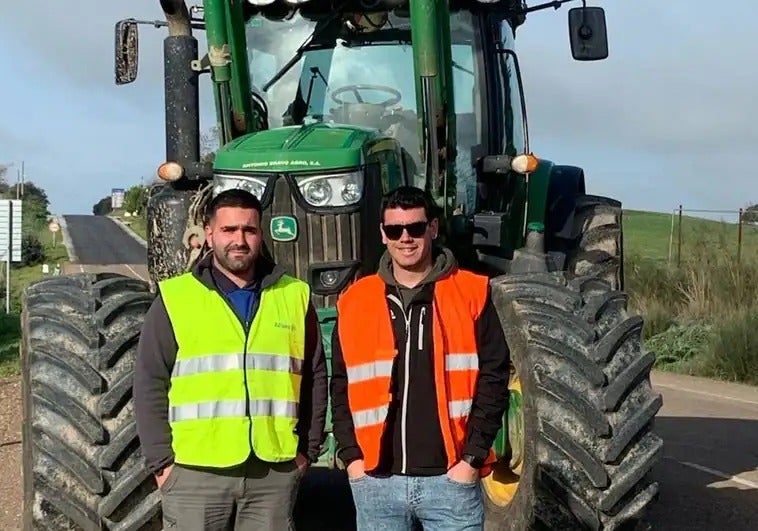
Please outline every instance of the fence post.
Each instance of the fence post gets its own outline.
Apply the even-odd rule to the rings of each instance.
[[[679,267],[681,263],[682,236],[682,213],[683,209],[681,204],[679,205],[678,218],[679,222],[678,223],[678,239],[677,262],[677,267]]]
[[[743,236],[743,208],[739,209],[738,227],[738,231],[737,254],[737,263],[739,264],[741,260],[741,252]]]
[[[670,236],[669,240],[668,253],[668,258],[667,265],[670,266],[672,258],[673,248],[673,241],[674,233],[675,219],[676,209],[672,210],[671,219]]]

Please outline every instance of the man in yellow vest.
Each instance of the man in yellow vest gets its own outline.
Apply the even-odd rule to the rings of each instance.
[[[148,469],[154,474],[162,497],[164,527],[185,530],[293,530],[292,509],[300,479],[308,465],[317,459],[324,435],[328,391],[326,369],[318,323],[307,284],[288,275],[262,253],[262,209],[257,197],[242,190],[228,190],[215,197],[209,206],[206,239],[212,251],[192,271],[160,282],[158,295],[147,314],[140,337],[134,379],[134,400],[137,430]]]

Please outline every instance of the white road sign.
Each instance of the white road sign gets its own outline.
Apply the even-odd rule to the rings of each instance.
[[[22,220],[22,200],[0,200],[0,260],[8,262],[8,250],[11,249],[10,258],[12,262],[21,262]]]

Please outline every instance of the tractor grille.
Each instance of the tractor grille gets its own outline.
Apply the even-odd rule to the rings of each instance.
[[[289,274],[308,282],[308,269],[310,265],[325,262],[337,262],[353,260],[360,260],[360,212],[341,214],[316,214],[307,212],[295,198],[296,190],[292,190],[288,181],[283,175],[271,177],[276,179],[272,195],[264,199],[264,220],[263,224],[264,240],[271,251],[276,262],[285,268]],[[298,238],[291,242],[281,242],[273,241],[269,228],[269,223],[273,216],[286,215],[294,216],[298,223]],[[314,294],[312,299],[316,308],[336,305],[337,294],[326,296]]]

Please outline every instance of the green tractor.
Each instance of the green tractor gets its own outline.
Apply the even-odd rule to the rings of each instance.
[[[382,248],[378,227],[380,195],[402,184],[413,184],[430,191],[443,213],[444,243],[453,249],[462,267],[489,274],[503,328],[512,347],[511,401],[494,445],[500,460],[484,482],[487,530],[566,529],[629,529],[640,523],[659,489],[648,473],[661,456],[662,441],[651,429],[662,400],[649,383],[654,354],[642,348],[642,318],[628,314],[624,291],[622,211],[619,201],[588,194],[583,169],[536,158],[531,152],[515,34],[530,12],[562,6],[567,0],[528,6],[521,0],[208,0],[189,10],[183,0],[160,0],[166,21],[123,20],[116,24],[116,84],[128,84],[137,78],[138,24],[168,28],[164,43],[166,159],[157,170],[162,183],[150,192],[148,211],[148,283],[113,274],[83,274],[46,279],[29,286],[23,302],[24,490],[25,529],[131,530],[160,528],[160,496],[142,461],[131,404],[131,377],[140,327],[159,280],[186,271],[206,250],[202,229],[204,206],[214,194],[231,187],[245,188],[261,198],[265,211],[267,252],[312,287],[328,352],[338,294],[352,281],[375,270]],[[604,10],[584,5],[568,10],[569,42],[575,60],[599,60],[608,55]],[[220,147],[211,157],[200,157],[199,78],[210,73]],[[328,429],[321,460],[312,475],[327,475],[334,481],[311,488],[306,496],[324,511],[324,500],[341,485],[339,450]],[[205,31],[208,52],[200,57],[194,31]],[[310,518],[308,529],[338,529]]]

